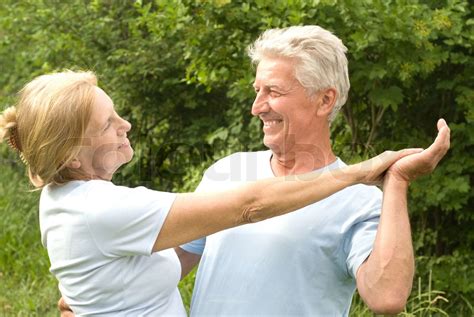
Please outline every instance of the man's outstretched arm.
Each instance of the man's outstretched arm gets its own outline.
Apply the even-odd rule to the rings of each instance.
[[[419,176],[431,173],[446,153],[450,145],[450,131],[445,121],[441,118],[438,122],[438,135],[432,145],[427,149],[419,153],[402,158],[390,167],[384,179],[383,191],[384,191],[381,216],[372,252],[365,262],[361,265],[357,273],[357,286],[359,294],[371,310],[377,313],[394,314],[403,310],[411,291],[414,272],[414,256],[407,205],[407,193],[409,182]]]

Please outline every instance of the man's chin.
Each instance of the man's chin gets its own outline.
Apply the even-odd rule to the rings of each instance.
[[[265,146],[273,152],[276,153],[280,153],[281,151],[281,146],[273,139],[275,138],[265,137],[264,136],[263,142]]]

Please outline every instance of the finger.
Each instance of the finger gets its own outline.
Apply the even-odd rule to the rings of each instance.
[[[63,310],[64,305],[64,301],[62,297],[58,300],[57,306],[59,310]]]
[[[387,168],[399,159],[400,159],[403,154],[398,151],[390,151],[388,150],[373,158],[373,160],[379,162],[382,169],[383,170],[387,169]]]
[[[406,156],[414,154],[420,153],[425,149],[421,148],[410,148],[406,149],[400,150],[397,152],[399,156],[398,159],[399,159]]]
[[[450,131],[444,120],[440,119],[438,122],[438,127],[440,129],[436,138],[434,141],[422,155],[426,161],[426,162],[432,171],[436,167],[440,160],[444,157],[448,150],[450,146]]]
[[[446,126],[447,128],[447,124],[446,121],[442,118],[440,118],[437,123],[437,127],[439,131],[442,127]]]
[[[442,118],[438,120],[437,125],[438,130],[438,134],[443,141],[444,139],[445,144],[449,149],[450,141],[450,131],[449,127],[446,122],[443,118]]]
[[[354,168],[358,171],[365,181],[367,181],[376,177],[385,170],[396,161],[397,161],[399,156],[398,152],[392,151],[386,151],[368,160],[359,163],[354,165]]]
[[[407,150],[393,151],[385,151],[377,156],[369,160],[359,163],[360,168],[368,172],[367,177],[369,179],[375,177],[384,171],[401,158],[408,155],[418,153],[424,149],[405,149]]]
[[[61,312],[61,313],[65,312],[64,313],[71,311],[72,311],[68,304],[65,301],[63,297],[62,296],[58,302],[58,308]]]
[[[443,141],[445,141],[446,153],[447,151],[450,147],[450,130],[448,126],[447,126],[442,129],[445,129],[447,131],[446,134],[445,140]]]
[[[449,148],[450,144],[450,133],[449,128],[445,125],[440,127],[440,129],[437,136],[432,144],[428,147],[427,152],[437,156],[441,156],[442,158]]]
[[[386,151],[370,160],[368,161],[376,160],[380,160],[377,162],[380,162],[384,169],[388,168],[391,165],[400,159],[406,156],[423,152],[424,148],[407,148],[409,149],[405,149],[397,151]]]

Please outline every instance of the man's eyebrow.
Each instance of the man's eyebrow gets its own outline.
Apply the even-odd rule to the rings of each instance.
[[[276,88],[282,90],[289,90],[292,88],[288,89],[285,89],[277,84],[264,84],[266,85],[261,85],[265,88]],[[257,88],[254,82],[252,85],[255,88]]]

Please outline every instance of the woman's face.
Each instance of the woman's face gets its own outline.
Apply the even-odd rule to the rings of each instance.
[[[115,112],[114,105],[111,99],[102,89],[95,87],[95,99],[92,107],[92,111],[90,121],[86,130],[84,141],[78,156],[77,161],[81,164],[79,168],[93,179],[101,179],[110,180],[115,172],[118,168],[132,159],[133,155],[133,150],[127,137],[127,133],[131,128],[131,124],[127,121],[123,119]]]

